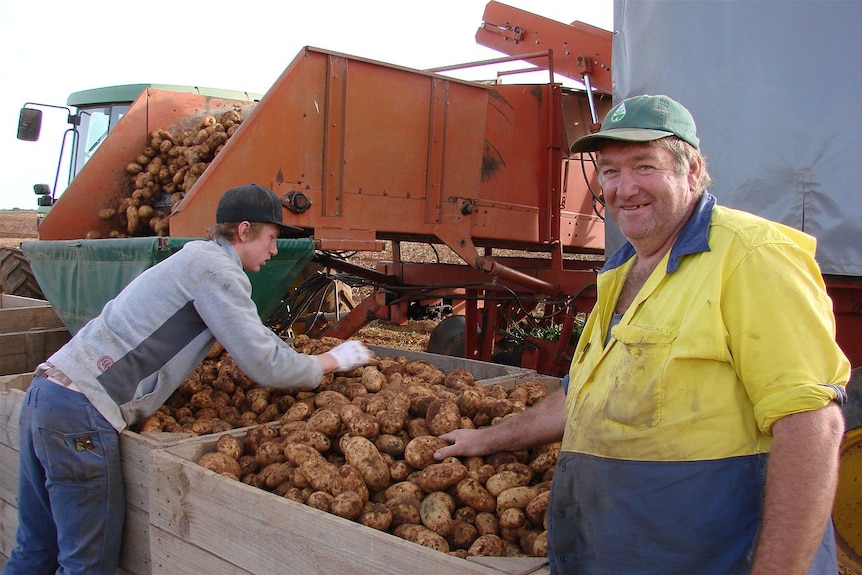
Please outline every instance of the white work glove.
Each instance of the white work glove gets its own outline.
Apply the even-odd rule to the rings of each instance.
[[[335,358],[338,364],[338,371],[344,372],[366,364],[371,360],[372,356],[371,351],[361,342],[354,340],[348,340],[329,350],[328,353]]]

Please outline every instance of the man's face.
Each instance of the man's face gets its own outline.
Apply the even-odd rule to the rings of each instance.
[[[258,234],[254,235],[251,225],[247,222],[241,222],[238,228],[238,239],[234,246],[241,259],[243,270],[256,273],[269,259],[277,254],[277,245],[276,241],[279,235],[279,228],[274,224],[265,224]]]
[[[670,245],[688,219],[699,198],[692,190],[700,169],[700,165],[693,166],[680,175],[676,165],[674,153],[662,147],[641,143],[613,142],[601,147],[598,160],[599,173],[608,212],[625,237],[631,242],[641,254],[644,249],[648,255]]]

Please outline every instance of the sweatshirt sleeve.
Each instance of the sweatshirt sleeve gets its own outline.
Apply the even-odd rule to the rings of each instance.
[[[322,382],[323,372],[320,362],[312,356],[298,353],[262,323],[251,297],[251,285],[245,273],[232,262],[211,267],[203,271],[197,280],[195,307],[215,337],[226,349],[243,372],[261,386],[315,388]]]

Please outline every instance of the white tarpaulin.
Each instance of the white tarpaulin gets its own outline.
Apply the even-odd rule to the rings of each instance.
[[[862,45],[862,1],[746,1],[616,0],[612,69],[615,101],[638,94],[665,94],[684,104],[693,114],[713,181],[710,190],[722,205],[743,209],[807,232],[818,239],[817,258],[825,274],[862,276]],[[621,242],[617,229],[610,230],[608,240],[609,252]]]

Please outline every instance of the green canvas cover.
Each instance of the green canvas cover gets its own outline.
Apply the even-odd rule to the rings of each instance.
[[[73,335],[91,319],[99,314],[103,306],[143,271],[172,255],[192,238],[177,238],[145,237],[114,239],[43,241],[35,240],[23,242],[21,247],[46,298],[69,330]],[[252,297],[262,318],[269,316],[276,308],[314,254],[313,241],[307,238],[278,240],[278,254],[267,262],[258,273],[248,273],[252,286]]]

